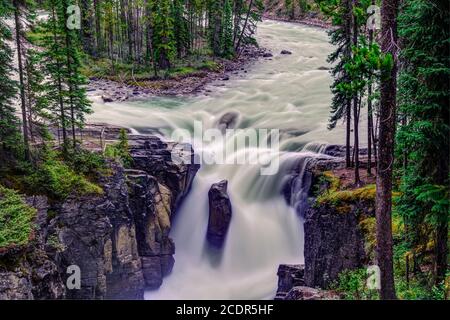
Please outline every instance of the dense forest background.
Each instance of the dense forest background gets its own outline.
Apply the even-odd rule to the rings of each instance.
[[[94,177],[104,169],[108,157],[127,163],[127,136],[123,134],[120,142],[105,154],[92,153],[81,148],[80,130],[85,124],[86,116],[93,111],[85,93],[88,77],[108,77],[112,79],[127,76],[155,79],[192,71],[196,68],[217,69],[221,61],[236,59],[246,46],[256,46],[255,33],[266,7],[292,19],[298,16],[320,17],[333,25],[329,32],[335,51],[329,56],[334,80],[329,130],[342,122],[346,124],[347,167],[354,169],[355,187],[362,185],[359,155],[360,135],[368,135],[368,160],[367,174],[377,176],[377,210],[376,243],[381,276],[380,298],[393,299],[399,294],[406,298],[448,298],[449,154],[449,86],[450,82],[449,27],[449,2],[444,0],[398,0],[386,1],[364,0],[283,1],[239,0],[82,0],[78,1],[60,0],[0,0],[0,248],[26,243],[33,228],[33,213],[21,202],[19,194],[45,194],[54,199],[62,199],[74,191],[80,194],[101,192]],[[357,298],[370,298],[364,286],[363,276],[359,271],[345,274],[339,286],[344,291],[357,293]],[[81,29],[66,27],[71,16],[68,7],[76,2],[81,9]],[[373,4],[381,7],[381,29],[371,28],[368,10]],[[399,218],[403,224],[402,232],[393,236],[392,218]],[[367,113],[367,128],[360,128],[361,111]],[[38,19],[38,12],[46,15],[46,19]]]

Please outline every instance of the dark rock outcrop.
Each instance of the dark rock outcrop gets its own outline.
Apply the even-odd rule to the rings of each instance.
[[[228,182],[224,180],[211,186],[208,194],[209,198],[209,219],[207,233],[207,240],[213,247],[222,248],[228,231],[232,216],[232,208],[230,199],[227,193],[227,188]]]
[[[153,136],[130,136],[130,152],[133,159],[133,168],[139,170],[143,171],[156,178],[158,182],[166,186],[171,191],[171,206],[175,208],[178,207],[179,203],[182,199],[189,191],[193,180],[201,165],[196,164],[194,152],[191,148],[188,158],[188,163],[179,163],[174,161],[172,157],[172,153],[177,151],[176,149],[177,143],[163,141],[157,137]]]
[[[359,227],[359,222],[358,213],[353,210],[348,213],[340,213],[335,207],[329,206],[312,207],[308,210],[304,226],[305,232],[305,282],[307,286],[314,287],[326,288],[332,281],[336,280],[340,272],[349,269],[354,269],[362,267],[367,259],[364,247],[364,238]]]
[[[35,221],[36,225],[36,231],[33,239],[30,244],[24,247],[3,251],[0,255],[0,300],[20,300],[43,299],[60,299],[64,298],[65,290],[57,265],[50,254],[46,252],[48,231],[47,222],[47,211],[49,206],[46,197],[29,197],[25,199],[28,204],[37,209],[36,217]]]
[[[282,50],[281,53],[283,55],[290,55],[293,53],[290,51],[286,50]]]
[[[36,197],[30,200],[30,205],[38,209],[36,234],[31,245],[19,252],[2,253],[0,269],[0,299],[143,299],[144,289],[155,289],[161,285],[163,277],[170,273],[174,263],[175,246],[169,235],[172,217],[182,199],[187,193],[199,166],[172,162],[170,154],[176,143],[167,143],[153,136],[138,136],[131,139],[131,155],[137,170],[124,170],[120,164],[110,163],[109,173],[99,177],[98,184],[103,188],[103,195],[73,195],[61,203],[53,203],[51,207],[47,205],[46,197]],[[80,268],[81,288],[69,290],[65,285],[68,277],[67,268],[74,265]],[[189,155],[193,158],[193,152]]]
[[[304,269],[305,269],[304,265],[280,265],[277,273],[278,277],[278,287],[277,294],[274,300],[283,300],[292,288],[298,286],[305,286],[304,279]]]
[[[294,167],[283,189],[283,193],[288,203],[296,209],[297,213],[304,218],[304,231],[305,235],[304,252],[305,259],[304,284],[308,287],[327,288],[332,281],[336,280],[339,275],[343,270],[361,268],[370,261],[365,249],[366,241],[360,224],[363,219],[374,216],[374,200],[355,197],[337,205],[331,202],[317,202],[317,195],[329,192],[330,184],[321,178],[323,173],[332,171],[345,169],[345,147],[336,145],[329,145],[323,151],[323,157],[300,159],[299,163]],[[366,150],[361,150],[361,155],[365,154]]]
[[[171,224],[171,216],[172,212],[170,191],[163,185],[159,184],[155,178],[142,171],[127,171],[128,182],[130,190],[130,206],[133,212],[136,225],[136,231],[139,255],[141,256],[143,273],[147,288],[153,289],[158,288],[162,283],[162,279],[171,272],[174,262],[173,255],[175,252],[175,247],[173,242],[169,235]]]
[[[278,271],[278,278],[279,276],[277,294],[274,300],[331,300],[340,299],[339,295],[331,291],[322,290],[305,286],[304,276],[305,266],[303,265],[280,265]]]

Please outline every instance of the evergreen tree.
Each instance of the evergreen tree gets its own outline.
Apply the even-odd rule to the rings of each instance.
[[[216,56],[220,56],[222,52],[222,34],[223,26],[222,28],[223,18],[223,10],[222,12],[224,0],[208,0],[208,23],[209,44],[211,48],[214,55]]]
[[[13,58],[13,53],[7,42],[12,39],[11,32],[5,23],[5,19],[10,16],[12,12],[10,7],[2,0],[0,3],[0,167],[7,164],[8,160],[17,154],[17,149],[20,145],[20,124],[19,120],[16,116],[13,101],[17,91],[16,90],[17,84],[12,79],[13,68],[12,64]]]
[[[231,58],[234,56],[233,33],[233,15],[230,0],[224,0],[224,5],[223,24],[222,22],[223,28],[223,33],[221,38],[222,42],[222,56],[226,58]]]
[[[414,252],[417,247],[433,241],[435,253],[435,273],[436,284],[442,283],[446,276],[448,250],[447,246],[450,202],[449,157],[450,116],[448,104],[450,96],[450,59],[449,46],[450,34],[449,30],[450,16],[448,1],[438,0],[429,1],[421,0],[405,0],[400,18],[399,30],[402,42],[401,58],[403,62],[399,80],[400,115],[406,120],[400,128],[397,135],[397,156],[406,155],[406,162],[403,167],[402,195],[399,205],[399,211],[403,216],[408,229],[409,249]],[[431,238],[427,231],[431,227]]]
[[[24,67],[24,63],[23,61],[26,49],[25,50],[24,43],[22,21],[26,4],[26,0],[13,0],[12,2],[14,9],[15,42],[16,46],[18,61],[19,86],[20,100],[22,116],[22,133],[24,141],[25,158],[28,160],[30,159],[29,132],[29,127],[28,123],[25,90]]]
[[[331,130],[335,128],[339,120],[344,118],[346,123],[346,166],[351,168],[351,149],[350,145],[351,141],[351,93],[343,89],[350,86],[351,80],[344,66],[351,60],[352,46],[351,38],[352,32],[351,24],[352,18],[352,8],[350,0],[345,0],[337,2],[326,0],[324,1],[319,1],[321,11],[332,18],[332,21],[336,28],[329,32],[330,38],[330,42],[338,48],[329,56],[328,61],[335,64],[332,73],[334,81],[331,87],[333,95],[331,110],[331,116],[328,128]]]
[[[177,52],[178,58],[182,58],[186,54],[190,47],[190,40],[188,27],[188,23],[185,17],[184,0],[173,0],[173,6],[172,12],[174,24],[174,34]]]
[[[153,26],[154,30],[153,35],[153,44],[155,59],[154,59],[158,64],[160,68],[165,70],[169,69],[176,52],[173,27],[174,23],[171,13],[171,0],[153,0],[152,12],[153,14]]]

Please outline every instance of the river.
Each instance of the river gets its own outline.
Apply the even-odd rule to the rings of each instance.
[[[327,57],[332,50],[325,30],[294,24],[270,21],[265,21],[259,25],[258,38],[260,45],[271,50],[275,56],[271,59],[263,59],[246,68],[248,72],[230,76],[230,81],[220,81],[209,86],[209,93],[197,97],[181,98],[156,97],[146,101],[105,104],[98,102],[94,104],[94,113],[89,120],[131,127],[140,133],[158,132],[168,138],[174,130],[180,128],[192,131],[194,120],[200,121],[205,129],[215,128],[222,115],[231,111],[239,115],[236,126],[240,128],[279,129],[281,138],[279,155],[281,162],[279,173],[273,176],[262,176],[258,164],[234,165],[203,165],[193,183],[192,190],[177,213],[171,234],[176,246],[175,265],[172,273],[167,277],[159,290],[147,292],[146,299],[272,299],[276,293],[278,265],[284,263],[303,263],[303,232],[301,219],[282,197],[281,190],[286,174],[293,165],[298,165],[298,159],[314,156],[322,143],[342,143],[345,135],[342,125],[332,131],[327,130],[331,97],[330,87],[332,80],[328,70]],[[233,209],[233,217],[222,254],[208,248],[205,242],[208,219],[208,191],[212,183],[218,182],[223,179],[230,181],[228,187]],[[203,145],[206,152],[217,151],[218,144]],[[280,55],[282,49],[290,50],[293,55]],[[263,152],[252,148],[249,152]]]

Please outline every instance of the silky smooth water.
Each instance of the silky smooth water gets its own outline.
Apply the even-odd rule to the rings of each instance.
[[[300,218],[281,196],[281,188],[290,169],[302,159],[314,157],[324,143],[343,143],[344,130],[341,126],[331,132],[326,129],[331,99],[330,86],[332,81],[329,71],[318,69],[329,66],[326,61],[332,48],[328,43],[328,36],[324,30],[287,23],[265,21],[259,25],[258,40],[261,46],[271,49],[274,55],[273,59],[264,59],[247,68],[248,72],[230,76],[230,81],[220,81],[209,86],[210,94],[191,98],[175,98],[159,97],[144,101],[104,104],[97,99],[94,106],[95,112],[89,120],[131,127],[141,133],[157,133],[167,137],[178,127],[192,131],[194,120],[201,121],[205,129],[217,127],[217,123],[223,114],[232,111],[239,114],[237,128],[248,128],[281,129],[280,172],[274,176],[261,176],[259,165],[203,165],[193,183],[192,190],[177,213],[171,233],[176,245],[175,264],[172,274],[167,277],[159,290],[147,292],[146,299],[270,299],[274,297],[277,286],[277,267],[283,263],[303,263],[303,228]],[[211,185],[224,179],[229,181],[228,189],[233,208],[233,216],[223,252],[219,253],[209,248],[205,242],[208,219],[208,191]],[[203,147],[205,151],[213,151],[222,146],[212,143]],[[292,50],[293,55],[280,55],[282,49]],[[256,154],[265,151],[254,148],[245,152]]]

